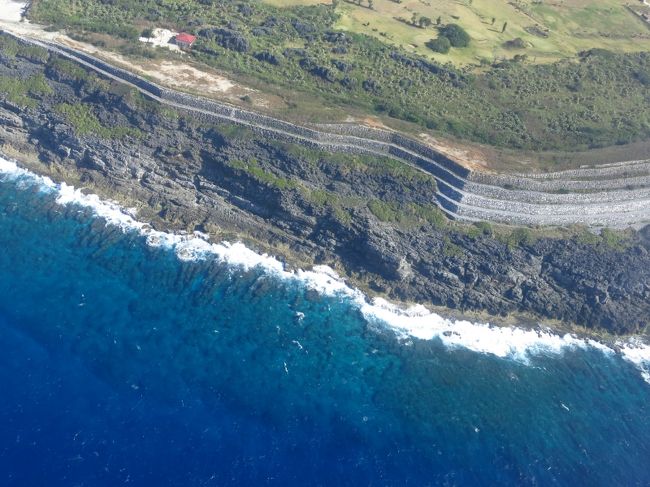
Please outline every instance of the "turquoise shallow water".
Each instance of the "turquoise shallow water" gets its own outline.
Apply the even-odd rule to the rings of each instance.
[[[592,349],[570,349],[559,355],[534,355],[528,364],[460,348],[448,349],[439,339],[400,341],[388,327],[368,322],[348,297],[321,296],[295,280],[281,280],[260,269],[245,270],[213,259],[185,263],[169,250],[147,246],[144,237],[109,226],[84,208],[55,204],[55,196],[28,185],[0,181],[0,439],[0,484],[5,485],[297,485],[650,485],[650,387],[632,364]]]

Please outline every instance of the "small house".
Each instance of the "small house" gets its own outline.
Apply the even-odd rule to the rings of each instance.
[[[179,33],[174,39],[175,44],[178,45],[182,49],[190,49],[198,37],[187,33]]]

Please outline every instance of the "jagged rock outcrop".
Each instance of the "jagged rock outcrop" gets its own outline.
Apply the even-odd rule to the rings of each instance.
[[[96,85],[77,82],[46,67],[42,60],[0,56],[0,75],[17,77],[44,72],[54,93],[41,96],[37,107],[22,109],[4,100],[0,108],[0,145],[38,152],[39,163],[28,163],[30,168],[57,178],[78,177],[87,189],[142,203],[141,216],[167,228],[207,230],[226,235],[246,236],[258,242],[314,262],[340,263],[357,282],[397,299],[440,305],[462,310],[482,310],[497,315],[519,312],[608,330],[615,333],[639,332],[650,322],[650,229],[642,230],[619,248],[572,239],[544,238],[511,246],[486,233],[470,234],[452,226],[441,226],[423,220],[410,225],[379,221],[364,203],[376,199],[424,206],[438,187],[433,177],[405,177],[387,172],[354,169],[331,159],[326,154],[311,160],[285,142],[281,143],[259,132],[233,134],[227,127],[179,111],[179,117],[167,117],[155,104],[145,107],[119,90],[98,93]],[[136,127],[144,134],[141,139],[101,137],[90,133],[80,135],[54,106],[81,103],[92,107],[97,118],[108,124]],[[328,200],[333,196],[351,202],[343,219]],[[299,187],[286,181],[300,181]]]

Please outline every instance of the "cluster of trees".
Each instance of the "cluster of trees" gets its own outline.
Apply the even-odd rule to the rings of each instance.
[[[435,52],[446,53],[453,47],[459,48],[466,47],[470,44],[471,39],[468,33],[460,26],[452,23],[439,27],[439,34],[438,38],[428,41],[426,45]]]
[[[411,21],[412,25],[416,25],[421,28],[425,28],[430,26],[432,25],[432,21],[429,17],[423,16],[418,16],[418,14],[417,13],[413,13]]]

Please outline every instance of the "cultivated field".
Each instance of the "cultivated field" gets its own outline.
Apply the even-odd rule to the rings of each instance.
[[[650,26],[627,8],[642,3],[622,0],[517,0],[404,0],[400,3],[390,0],[374,0],[372,9],[368,8],[368,0],[363,0],[361,6],[341,0],[336,9],[341,15],[337,28],[370,35],[440,61],[451,61],[457,64],[466,64],[505,57],[510,58],[517,54],[527,54],[529,59],[541,62],[547,62],[573,55],[577,52],[597,47],[622,52],[650,50]],[[469,48],[453,49],[447,54],[435,54],[424,45],[427,41],[437,36],[435,25],[439,17],[442,24],[457,23],[467,30],[473,41]],[[326,3],[321,0],[264,0],[276,6],[312,5]],[[426,29],[410,24],[414,14],[418,19],[422,16],[430,18],[434,24]],[[526,48],[512,49],[505,48],[503,43],[517,38],[521,38]]]

